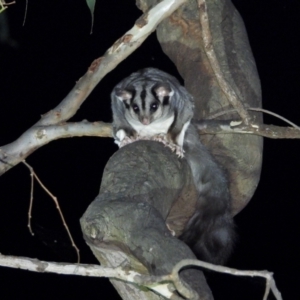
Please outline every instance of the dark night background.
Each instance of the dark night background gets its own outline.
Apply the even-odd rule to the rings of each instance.
[[[0,146],[12,142],[39,119],[41,115],[57,105],[85,72],[92,61],[103,54],[112,43],[128,30],[141,13],[135,6],[135,1],[110,0],[97,2],[93,35],[89,35],[90,25],[90,15],[84,0],[30,1],[25,26],[22,26],[26,1],[17,0],[6,12],[9,19],[11,34],[18,46],[12,47],[0,44]],[[300,140],[264,140],[264,159],[260,184],[250,204],[235,218],[239,237],[234,252],[228,265],[237,269],[266,270],[274,272],[277,285],[284,299],[299,299],[300,244],[298,240],[300,231],[299,205],[300,172]],[[299,0],[266,0],[262,1],[248,0],[235,0],[234,3],[244,19],[261,80],[264,108],[280,114],[300,125],[299,61],[300,45],[299,17],[300,5]],[[111,139],[86,137],[61,140],[50,143],[32,154],[27,160],[31,164],[46,186],[57,196],[76,243],[81,249],[81,263],[98,263],[83,240],[79,224],[79,219],[98,192],[103,169],[108,159],[117,148]],[[75,262],[76,258],[53,202],[36,183],[34,192],[33,225],[36,234],[33,238],[27,230],[27,215],[30,193],[30,176],[27,168],[21,163],[0,177],[0,250],[1,254],[30,257],[51,261]],[[120,299],[107,279],[34,273],[0,267],[0,299],[71,299],[81,296],[85,299],[95,296],[99,299]],[[172,63],[162,52],[154,34],[134,53],[123,62],[100,83],[72,120],[111,121],[110,102],[110,92],[115,84],[133,71],[148,66],[158,67],[177,76],[176,69]],[[209,273],[208,280],[216,299],[263,299],[264,280],[259,278],[245,278]],[[286,125],[275,118],[265,115],[264,120],[267,124]]]

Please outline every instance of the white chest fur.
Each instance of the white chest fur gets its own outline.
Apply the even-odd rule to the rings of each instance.
[[[166,134],[168,131],[174,120],[174,116],[170,116],[170,117],[163,120],[158,119],[151,123],[147,125],[145,125],[139,122],[140,121],[135,121],[131,120],[129,123],[138,134],[138,135],[143,136],[153,136],[159,134]]]

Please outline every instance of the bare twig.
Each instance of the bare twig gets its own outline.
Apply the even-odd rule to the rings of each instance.
[[[300,127],[294,123],[283,117],[282,116],[268,110],[267,110],[260,108],[247,108],[247,110],[252,111],[262,112],[273,116],[277,117],[277,118],[282,120],[289,124],[295,128],[300,129]],[[237,110],[236,109],[232,109],[230,110],[222,111],[208,117],[208,119],[214,119],[220,116],[230,113],[237,112]]]
[[[178,292],[185,297],[189,299],[196,299],[196,293],[188,286],[180,280],[179,273],[182,268],[192,266],[196,266],[208,269],[214,271],[239,276],[261,277],[266,278],[266,290],[263,300],[266,300],[270,289],[277,300],[282,300],[281,294],[277,288],[272,273],[267,271],[243,271],[226,267],[215,265],[201,261],[189,259],[182,260],[174,267],[171,274],[160,276],[142,275],[133,270],[129,270],[127,267],[109,268],[105,268],[98,265],[71,264],[46,262],[33,259],[9,256],[4,256],[0,254],[0,265],[3,266],[22,269],[37,272],[44,272],[62,274],[99,277],[104,277],[120,279],[129,283],[135,283],[142,286],[147,287],[168,299],[182,299],[177,297],[175,297],[174,290],[169,284],[173,282]]]
[[[34,183],[34,177],[31,166],[29,169],[30,171],[31,182],[30,199],[29,207],[28,212],[28,225],[27,225],[30,233],[33,237],[34,233],[32,229],[31,222],[32,215],[33,199]]]
[[[26,16],[27,18],[28,4],[28,0],[26,0],[25,9],[23,23],[22,25],[25,26]]]
[[[211,120],[220,116],[231,113],[235,113],[238,111],[235,109],[228,110],[220,112],[213,115],[209,116],[208,120],[198,121],[194,122],[198,129],[200,134],[224,134],[228,133],[243,134],[252,134],[266,137],[276,139],[283,139],[300,138],[300,127],[287,119],[277,114],[267,110],[260,108],[247,108],[247,110],[252,111],[256,111],[266,113],[274,116],[284,121],[293,126],[293,128],[289,127],[285,127],[270,125],[252,123],[251,125],[246,125],[240,120]]]
[[[277,288],[275,281],[273,277],[273,273],[266,271],[243,271],[236,269],[226,267],[212,264],[205,262],[197,260],[190,259],[186,259],[179,262],[174,268],[172,272],[172,276],[176,276],[182,268],[190,266],[196,266],[208,269],[214,271],[222,273],[229,274],[237,276],[264,277],[266,280],[266,288],[263,300],[266,300],[270,290],[270,288],[274,295],[277,300],[282,300],[281,294]],[[179,293],[181,291],[178,289]]]
[[[250,134],[257,135],[274,139],[300,139],[300,130],[297,128],[287,127],[283,127],[271,125],[259,124],[244,125],[241,120],[205,120],[203,121],[197,121],[193,122],[199,131],[199,134]]]
[[[77,261],[79,264],[80,260],[80,254],[79,250],[74,241],[70,231],[64,217],[58,201],[56,197],[49,191],[41,181],[31,166],[24,160],[23,162],[26,167],[30,170],[30,175],[36,179],[40,185],[44,190],[53,200],[55,204],[61,218],[63,224],[66,230],[72,245],[74,248],[77,254]],[[28,226],[31,233],[32,233],[30,221],[31,219],[31,211],[33,196],[33,190],[31,190],[31,192],[30,213],[28,213],[29,217]],[[32,184],[32,189],[33,187],[33,182]]]
[[[221,89],[226,96],[228,100],[237,111],[245,124],[249,125],[251,119],[248,113],[243,104],[232,87],[225,79],[216,55],[213,45],[212,37],[209,24],[209,19],[207,9],[206,0],[198,0],[198,5],[200,17],[200,20],[202,31],[203,42],[206,54],[216,78],[217,81]]]

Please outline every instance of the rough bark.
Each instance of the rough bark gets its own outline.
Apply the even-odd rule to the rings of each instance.
[[[121,265],[132,268],[142,274],[162,275],[171,273],[175,264],[185,258],[196,258],[190,249],[182,242],[172,235],[166,225],[168,218],[174,219],[174,211],[180,224],[182,220],[178,215],[178,204],[183,208],[182,214],[185,218],[189,213],[184,210],[184,202],[195,203],[196,194],[189,167],[185,159],[179,159],[176,155],[159,143],[150,141],[139,141],[126,146],[114,154],[109,161],[104,171],[100,192],[95,201],[91,204],[82,218],[81,223],[85,238],[95,255],[102,265],[112,267]],[[148,290],[144,290],[134,285],[115,280],[110,280],[124,299],[159,299],[159,296]],[[213,299],[209,288],[201,271],[190,269],[181,273],[186,282],[194,288],[202,299]],[[181,224],[180,228],[184,226],[184,220]]]

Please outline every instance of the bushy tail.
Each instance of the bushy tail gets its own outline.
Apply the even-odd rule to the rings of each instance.
[[[184,144],[185,156],[190,166],[193,175],[193,179],[198,192],[198,197],[196,209],[194,214],[187,224],[180,238],[190,246],[199,259],[216,264],[223,264],[228,258],[232,251],[235,239],[234,224],[231,214],[231,200],[229,190],[229,185],[225,173],[219,166],[201,142],[195,127],[191,124],[186,132]]]
[[[198,259],[215,264],[224,264],[229,257],[233,249],[235,237],[234,224],[232,217],[228,213],[214,214],[215,212],[209,213],[209,211],[198,210],[189,222],[184,232],[180,237],[183,241],[187,243],[196,255]]]

